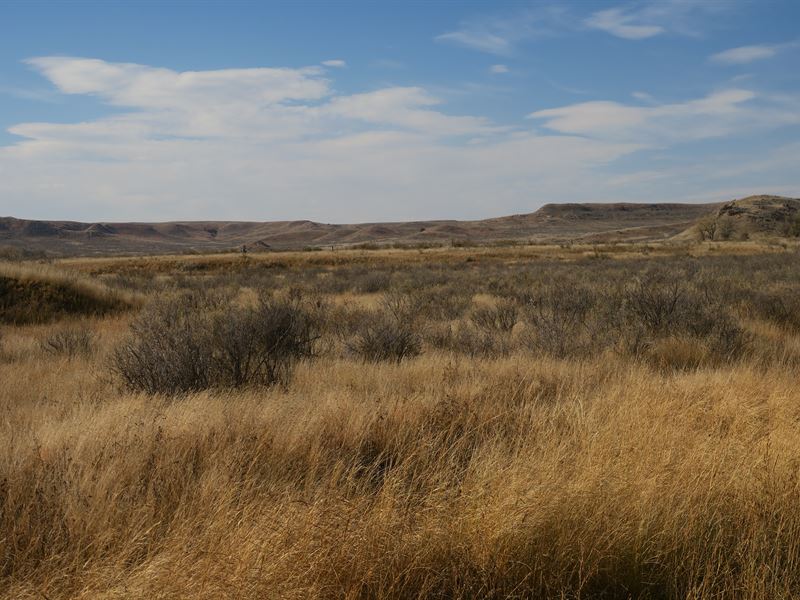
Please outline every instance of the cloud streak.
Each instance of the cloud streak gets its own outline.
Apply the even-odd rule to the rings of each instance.
[[[798,42],[791,42],[783,44],[775,44],[773,45],[763,44],[743,46],[733,48],[717,53],[709,57],[709,61],[721,65],[746,65],[758,61],[772,58],[784,51],[798,46]]]
[[[559,4],[541,4],[533,8],[525,8],[505,16],[482,16],[461,22],[456,29],[435,36],[437,42],[455,45],[503,57],[515,55],[522,44],[534,40],[589,30],[598,30],[626,40],[643,40],[666,34],[673,34],[699,37],[704,28],[710,26],[709,16],[716,16],[732,9],[732,4],[702,0],[651,0],[632,4],[625,4],[595,11],[587,15],[581,15],[577,8]]]
[[[701,35],[703,28],[710,25],[706,17],[719,14],[732,9],[733,3],[715,2],[704,0],[653,0],[634,4],[628,4],[597,11],[585,18],[583,24],[589,28],[603,31],[617,37],[629,40],[643,40],[663,34],[673,34],[697,37]]]
[[[568,27],[571,17],[567,9],[562,6],[553,4],[519,11],[510,16],[496,17],[482,17],[462,22],[458,29],[438,35],[434,38],[437,42],[460,46],[499,56],[510,56],[515,53],[518,45],[527,40],[546,38],[556,35]]]
[[[659,25],[639,23],[639,15],[628,13],[618,8],[597,11],[585,20],[586,27],[601,30],[621,38],[633,40],[641,40],[664,33],[665,29]]]
[[[530,119],[539,120],[545,128],[564,134],[584,136],[600,140],[637,142],[648,146],[679,143],[718,137],[741,134],[755,130],[765,130],[800,124],[800,98],[765,96],[746,89],[731,89],[713,93],[705,97],[680,103],[639,105],[631,105],[605,101],[594,101],[537,111],[529,115]]]

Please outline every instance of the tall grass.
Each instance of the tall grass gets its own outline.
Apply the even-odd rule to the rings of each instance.
[[[44,265],[35,265],[0,262],[0,323],[22,324],[31,323],[44,323],[68,316],[88,316],[108,314],[126,309],[137,303],[138,299],[135,295],[112,289],[102,284],[71,272]]]
[[[17,401],[2,427],[2,590],[6,597],[146,597],[491,598],[536,597],[788,598],[800,591],[800,527],[796,423],[800,413],[794,374],[741,368],[667,375],[613,361],[531,363],[518,357],[465,363],[441,356],[394,365],[328,361],[299,367],[292,391],[191,396],[177,403],[138,396],[99,397],[101,386],[81,378],[68,383],[59,402],[43,399],[40,392],[60,383],[33,367],[23,373],[39,383],[24,391],[19,384],[0,393]]]
[[[36,342],[63,325],[25,325],[4,329],[0,382],[0,598],[182,598],[455,599],[518,598],[786,599],[800,596],[800,383],[800,333],[784,310],[797,287],[797,264],[761,256],[744,258],[660,259],[567,263],[472,263],[447,269],[410,263],[376,285],[348,284],[348,265],[312,274],[306,265],[263,276],[293,297],[317,283],[321,352],[294,365],[293,378],[284,386],[236,388],[232,385],[174,395],[135,393],[106,370],[111,356],[127,342],[132,315],[102,316],[81,323],[92,330],[93,352],[68,354],[41,351]],[[267,284],[258,269],[226,274],[173,272],[150,292],[164,303],[200,289],[229,289],[238,308],[259,297],[242,286]],[[365,361],[347,345],[384,319],[413,323],[425,352],[399,360]],[[436,303],[419,300],[437,289]],[[730,329],[742,339],[725,342]],[[778,308],[764,298],[782,298]],[[673,276],[657,279],[653,269]]]

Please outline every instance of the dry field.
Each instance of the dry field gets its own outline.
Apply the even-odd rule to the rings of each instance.
[[[70,259],[48,266],[21,264],[0,267],[0,595],[9,599],[123,598],[452,599],[515,598],[789,599],[800,595],[800,258],[797,246],[731,242],[723,245],[638,245],[314,252],[152,258]]]

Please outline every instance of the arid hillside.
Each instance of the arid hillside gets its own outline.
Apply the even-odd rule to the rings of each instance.
[[[722,204],[547,204],[536,212],[476,221],[458,221],[454,220],[351,224],[323,224],[310,221],[244,222],[90,223],[62,221],[35,221],[0,217],[0,247],[58,256],[121,254],[150,254],[195,251],[205,252],[234,250],[245,246],[251,251],[374,244],[399,245],[437,244],[449,242],[480,243],[508,240],[562,241],[567,240],[602,241],[653,241],[671,237],[693,226],[700,218],[717,210]]]
[[[715,240],[746,239],[752,237],[800,237],[800,199],[766,195],[758,195],[732,201],[724,204],[714,213],[703,218],[690,230],[686,232],[683,237],[693,236],[700,239]]]

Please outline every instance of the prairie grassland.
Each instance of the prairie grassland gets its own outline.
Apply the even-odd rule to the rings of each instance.
[[[505,246],[448,247],[371,249],[345,249],[331,250],[259,252],[242,255],[237,253],[115,257],[88,257],[59,259],[56,263],[71,270],[94,274],[113,273],[172,273],[178,270],[218,270],[240,269],[245,265],[277,265],[281,267],[361,265],[396,265],[404,268],[412,264],[444,264],[469,260],[480,261],[579,260],[587,258],[626,258],[687,256],[752,255],[783,253],[800,248],[800,243],[791,239],[777,240],[757,241],[653,244],[639,243],[588,244],[583,243],[555,244],[544,243],[525,245],[512,244]]]
[[[794,249],[685,253],[662,248],[607,259],[559,253],[533,258],[531,249],[449,250],[443,259],[389,251],[312,263],[308,253],[260,258],[175,258],[69,262],[60,268],[90,273],[110,289],[152,299],[141,311],[4,327],[0,347],[0,596],[7,598],[746,598],[792,598],[800,594],[800,299],[800,262]],[[175,375],[187,359],[183,350],[208,343],[218,351],[188,355],[222,369],[221,355],[253,346],[249,317],[271,315],[276,306],[313,321],[314,351],[287,358],[286,376],[274,381],[209,376],[181,393],[146,392],[119,376],[121,349],[148,350],[136,357],[173,366]],[[46,343],[54,336],[83,330],[91,343],[74,353]],[[144,345],[153,329],[181,343]]]
[[[5,262],[0,262],[0,323],[41,323],[72,315],[94,316],[123,310],[139,303],[141,299],[133,293],[109,288],[89,279],[77,272],[60,270],[45,264],[30,264],[24,265]]]

